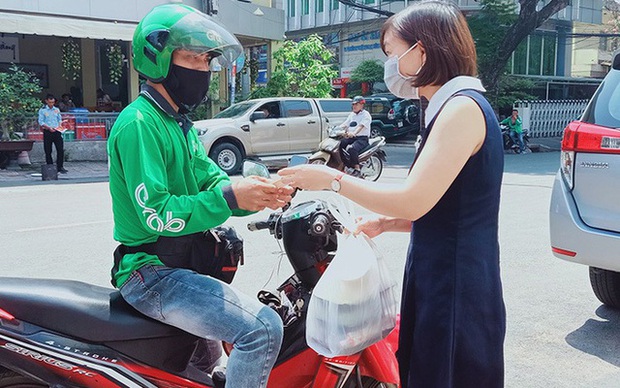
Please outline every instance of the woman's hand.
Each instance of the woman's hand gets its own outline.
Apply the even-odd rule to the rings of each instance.
[[[277,172],[282,178],[282,183],[288,185],[302,189],[309,190],[322,190],[329,189],[332,181],[336,177],[339,172],[336,170],[324,165],[307,164],[283,169]]]
[[[376,215],[367,215],[369,216],[359,217],[356,220],[356,228],[353,233],[356,235],[363,233],[367,235],[368,237],[373,238],[379,235],[385,231],[385,224],[386,218],[382,216]]]

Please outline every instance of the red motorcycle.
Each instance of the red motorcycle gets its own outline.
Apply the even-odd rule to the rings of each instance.
[[[194,388],[224,387],[225,381],[221,374],[207,375],[198,371],[189,363],[199,339],[192,335],[144,316],[128,305],[117,290],[74,281],[18,278],[0,278],[0,388],[65,387],[159,387],[163,388],[182,387]],[[281,239],[286,253],[295,271],[278,289],[292,304],[285,306],[270,293],[259,293],[259,299],[275,308],[283,316],[285,325],[283,345],[268,383],[268,388],[399,388],[398,368],[395,353],[397,346],[398,326],[383,340],[351,356],[328,358],[319,355],[307,346],[305,338],[305,310],[313,288],[333,257],[337,248],[336,234],[342,229],[323,200],[313,200],[271,214],[268,220],[247,224],[250,230],[268,229],[276,239]]]

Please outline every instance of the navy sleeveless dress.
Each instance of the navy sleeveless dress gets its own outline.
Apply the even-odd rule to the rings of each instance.
[[[478,91],[464,90],[454,94],[469,96],[482,108],[486,122],[486,137],[480,150],[470,158],[447,191],[431,211],[413,223],[404,280],[398,357],[402,388],[490,388],[503,387],[504,377],[503,345],[505,333],[505,308],[503,302],[499,263],[498,217],[503,164],[503,148],[500,128],[491,106]],[[422,136],[422,148],[434,124],[434,119]]]

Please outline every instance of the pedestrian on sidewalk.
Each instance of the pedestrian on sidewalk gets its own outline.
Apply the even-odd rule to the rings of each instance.
[[[46,159],[46,163],[49,165],[53,165],[52,151],[52,143],[56,149],[56,164],[58,172],[64,174],[68,172],[63,166],[64,160],[64,143],[62,135],[62,129],[61,124],[62,120],[59,108],[58,109],[55,105],[56,100],[53,94],[47,94],[45,101],[45,105],[38,111],[38,122],[43,132],[44,148]]]

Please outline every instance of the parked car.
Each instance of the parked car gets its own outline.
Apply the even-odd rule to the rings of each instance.
[[[329,127],[344,122],[352,108],[350,99],[325,99],[282,97],[249,100],[238,103],[215,115],[213,119],[195,121],[195,126],[209,156],[227,173],[238,173],[244,159],[248,158],[260,160],[269,165],[278,164],[285,165],[291,155],[299,154],[308,156],[318,148],[320,142],[327,137]]]
[[[403,135],[413,132],[415,134],[419,134],[419,102],[416,100],[406,100],[397,97],[390,93],[382,93],[366,97],[366,108],[370,113],[373,120],[371,126],[371,137],[379,136],[383,136],[387,138]]]
[[[580,119],[569,124],[564,131],[561,150],[561,166],[554,183],[550,207],[550,235],[553,254],[559,258],[589,266],[589,275],[592,288],[598,299],[605,304],[620,309],[620,200],[618,200],[620,191],[620,52],[617,52],[613,61],[612,68],[593,96]]]

